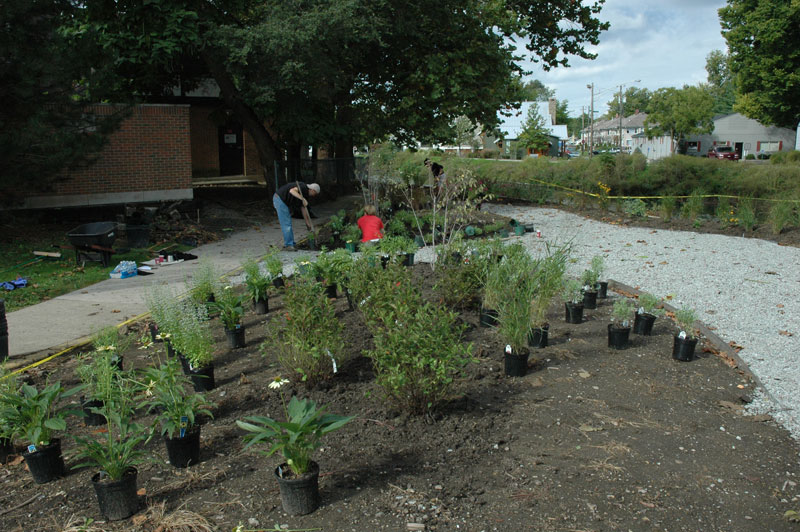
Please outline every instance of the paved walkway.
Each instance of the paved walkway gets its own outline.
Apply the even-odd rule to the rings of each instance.
[[[127,279],[110,279],[26,308],[7,314],[9,333],[9,353],[12,360],[35,354],[43,355],[56,352],[81,342],[103,327],[119,324],[148,311],[144,299],[145,289],[157,283],[168,283],[181,292],[185,291],[186,283],[198,266],[200,257],[210,259],[220,274],[228,274],[241,266],[244,255],[263,256],[271,245],[282,247],[283,241],[279,223],[276,218],[271,222],[246,231],[235,233],[226,239],[200,246],[191,251],[198,259],[153,269],[154,275],[132,277]],[[339,210],[361,202],[361,196],[344,196],[333,202],[316,205],[311,209],[318,217],[312,221],[320,226]],[[278,253],[288,270],[292,268],[295,259],[305,252],[282,252]],[[302,220],[294,220],[295,239],[299,241],[306,236],[307,231]]]

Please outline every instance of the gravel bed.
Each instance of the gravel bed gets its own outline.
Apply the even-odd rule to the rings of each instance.
[[[531,224],[542,233],[540,239],[532,232],[510,240],[520,239],[534,256],[544,252],[545,242],[560,243],[571,242],[576,260],[569,268],[569,274],[576,276],[589,267],[592,256],[601,255],[606,265],[606,277],[651,293],[659,297],[672,296],[671,304],[676,307],[687,306],[696,310],[699,320],[713,328],[720,337],[743,347],[739,355],[766,388],[758,393],[748,408],[751,413],[769,413],[800,442],[800,422],[794,408],[800,404],[799,344],[794,335],[800,335],[800,250],[762,240],[710,234],[620,226],[599,222],[556,209],[490,204],[482,209]],[[431,261],[431,248],[419,250],[417,261]]]

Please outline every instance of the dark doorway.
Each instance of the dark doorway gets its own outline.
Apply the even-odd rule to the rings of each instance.
[[[735,143],[734,144],[734,150],[738,155],[741,160],[743,157],[742,152],[743,154],[743,143],[741,142],[737,142]]]
[[[219,163],[221,176],[239,175],[243,175],[244,171],[243,145],[242,132],[242,126],[238,124],[230,124],[228,125],[219,127],[218,132],[219,144]]]

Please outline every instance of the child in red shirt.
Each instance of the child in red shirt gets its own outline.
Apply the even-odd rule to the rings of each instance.
[[[383,237],[382,230],[384,226],[382,221],[376,215],[376,208],[372,205],[366,205],[364,209],[365,213],[363,216],[358,219],[357,224],[362,232],[362,237],[361,242],[375,242]]]

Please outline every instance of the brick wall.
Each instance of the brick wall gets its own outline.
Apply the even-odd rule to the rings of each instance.
[[[218,127],[209,117],[215,108],[207,106],[191,105],[191,142],[192,176],[197,177],[214,177],[220,175],[219,162]]]

